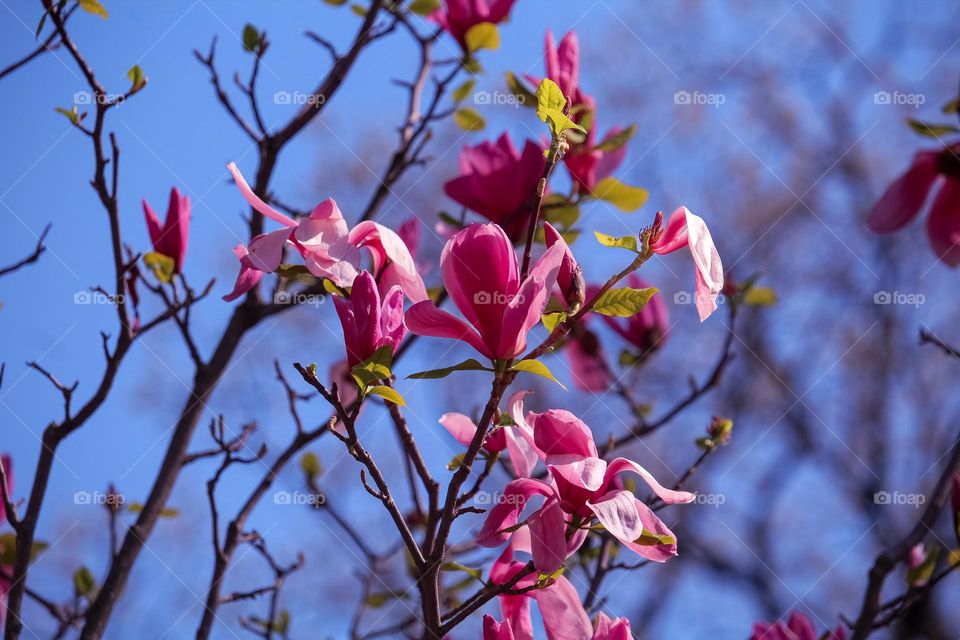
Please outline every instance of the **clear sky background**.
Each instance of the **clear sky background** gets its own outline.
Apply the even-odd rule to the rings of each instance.
[[[630,218],[599,204],[588,212],[591,227],[614,233],[636,232],[657,211],[684,203],[707,219],[722,252],[749,272],[768,268],[750,261],[744,240],[722,207],[726,152],[743,144],[775,175],[790,163],[790,154],[750,128],[761,102],[743,100],[731,78],[782,54],[781,41],[813,28],[832,3],[684,3],[652,9],[650,22],[631,0],[518,0],[498,53],[486,53],[478,90],[503,91],[503,70],[543,74],[543,30],[578,30],[584,52],[584,85],[598,97],[604,129],[618,121],[642,125],[620,176],[651,191],[651,204]],[[207,351],[227,319],[231,306],[218,299],[231,288],[237,265],[230,248],[245,240],[244,203],[228,179],[224,164],[234,160],[250,177],[256,150],[215,102],[207,74],[191,53],[218,37],[217,64],[227,83],[235,69],[245,76],[250,58],[241,48],[240,34],[247,21],[266,31],[271,44],[261,72],[261,99],[267,124],[283,122],[294,108],[272,101],[275,92],[309,92],[327,70],[328,54],[301,34],[313,29],[344,48],[359,22],[350,11],[311,2],[113,0],[108,21],[77,13],[70,30],[104,85],[118,93],[128,88],[127,69],[139,63],[150,82],[145,90],[107,116],[121,147],[121,217],[125,238],[140,252],[149,248],[139,199],[146,198],[161,212],[173,185],[191,197],[193,217],[185,271],[196,288],[216,277],[213,294],[193,315],[201,343]],[[0,280],[0,360],[8,364],[0,395],[0,449],[15,457],[18,496],[25,496],[44,425],[61,414],[59,394],[23,363],[35,359],[65,381],[79,380],[78,397],[88,396],[102,369],[99,331],[115,322],[109,305],[75,304],[75,294],[109,281],[112,268],[107,242],[107,219],[88,183],[93,169],[89,142],[53,109],[70,106],[86,85],[67,53],[57,50],[0,82],[0,125],[6,152],[0,166],[0,264],[28,254],[45,224],[54,223],[42,260],[20,273]],[[57,599],[70,596],[70,574],[81,563],[101,577],[106,561],[106,515],[96,507],[74,504],[75,491],[103,491],[113,481],[129,501],[144,500],[190,383],[191,364],[171,326],[144,337],[126,360],[111,398],[92,421],[61,445],[38,532],[53,547],[31,574],[31,583]],[[324,197],[335,197],[349,219],[363,206],[385,164],[405,108],[405,92],[389,80],[411,76],[415,52],[407,38],[391,37],[365,51],[332,105],[284,151],[271,188],[285,201],[307,209]],[[212,562],[204,487],[211,466],[197,465],[183,472],[171,502],[182,515],[160,523],[140,558],[126,597],[110,626],[108,638],[189,637],[195,628]],[[260,441],[277,450],[292,432],[281,389],[273,379],[272,362],[317,361],[322,367],[343,356],[333,309],[322,305],[268,321],[249,335],[201,421],[193,449],[207,447],[206,422],[221,412],[232,427],[257,421]],[[294,637],[341,636],[356,597],[358,560],[321,515],[265,501],[252,522],[286,561],[304,549],[309,570],[291,579],[283,605],[294,613]],[[455,175],[458,147],[509,130],[516,140],[541,135],[543,129],[530,111],[495,104],[479,107],[490,122],[484,133],[464,134],[449,123],[439,130],[427,170],[404,182],[378,218],[392,227],[415,214],[424,221],[425,254],[434,260],[442,243],[430,231],[437,211],[451,208],[438,186]],[[922,44],[922,20],[956,21],[954,2],[917,3],[920,23],[900,56],[875,72],[875,90],[923,92],[933,110],[954,91],[957,51],[950,39]],[[888,109],[866,93],[851,96],[850,110],[869,121],[863,144],[870,149],[900,145],[897,155],[877,153],[876,190],[905,164],[915,145],[900,123],[910,107]],[[394,532],[377,505],[357,488],[356,466],[330,441],[315,447],[328,471],[323,487],[389,548]],[[871,53],[907,16],[893,3],[862,3],[852,10],[835,66],[875,66]],[[458,449],[436,426],[436,418],[471,391],[405,381],[400,388],[419,412],[410,419],[439,469]],[[671,373],[675,389],[689,370],[704,371],[724,333],[716,323],[698,327],[691,307],[671,306],[678,324],[674,344],[688,364]],[[674,615],[660,633],[696,627],[696,637],[742,638],[758,612],[740,601],[728,606]],[[1,0],[0,61],[12,61],[33,47],[40,2]],[[652,267],[649,275],[668,297],[694,286],[688,257],[675,256]],[[942,266],[923,286],[932,303],[913,311],[916,322],[935,324],[949,317],[950,307],[930,293],[949,281]],[[236,469],[222,486],[224,509],[229,513],[262,472],[262,468]],[[248,588],[267,579],[260,559],[242,553],[227,589]],[[830,68],[773,79],[772,86],[790,91],[840,81]],[[679,110],[672,99],[676,90],[724,93],[725,105]],[[618,613],[631,614],[629,592],[664,575],[649,570],[623,580],[612,599]],[[403,374],[468,356],[434,344],[420,357],[404,363]],[[589,398],[574,398],[599,433],[615,430],[614,411]],[[827,215],[818,250],[827,261],[833,252],[859,251],[859,238],[840,243]],[[619,263],[584,238],[574,248],[595,274]],[[216,638],[243,637],[235,618],[258,607],[226,606]],[[688,40],[683,21],[688,8],[699,30],[708,25],[714,39],[702,46]],[[791,349],[789,308],[811,301],[786,296],[782,344]],[[280,490],[300,489],[300,473],[293,467],[276,483]],[[37,609],[28,609],[28,623],[45,633],[50,627]],[[390,462],[393,438],[375,438],[374,448]],[[387,427],[378,411],[369,411],[367,430]],[[915,79],[914,85],[890,85],[888,73]],[[710,406],[692,413],[691,425],[705,424]],[[653,462],[670,440],[652,441]],[[316,401],[309,416],[318,423],[326,414]],[[655,391],[672,387],[659,378],[648,383]],[[809,107],[809,121],[818,119],[816,98]],[[814,492],[821,486],[814,476],[805,487]],[[687,587],[684,598],[708,593]],[[891,290],[904,283],[885,281],[880,286]]]

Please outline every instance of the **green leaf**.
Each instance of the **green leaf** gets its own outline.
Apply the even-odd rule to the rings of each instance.
[[[457,103],[462,101],[470,95],[476,83],[475,79],[468,79],[451,93],[453,101]]]
[[[435,12],[441,5],[440,0],[412,0],[409,6],[409,10],[416,15],[427,16]]]
[[[83,566],[75,571],[73,575],[73,581],[75,592],[78,597],[82,596],[92,600],[95,595],[96,587],[96,582],[93,576],[87,567]]]
[[[544,211],[545,219],[553,225],[568,228],[574,225],[580,217],[580,209],[578,205],[570,203],[566,197],[560,194],[551,194],[544,199]]]
[[[70,110],[60,107],[56,107],[55,111],[65,116],[75,125],[79,124],[81,117],[78,112],[78,107],[74,104]]]
[[[282,635],[287,633],[289,626],[291,617],[289,612],[286,609],[279,612],[276,620],[273,624],[272,627],[274,631]]]
[[[927,552],[924,561],[918,566],[912,569],[908,570],[906,578],[909,585],[914,586],[921,586],[928,583],[935,571],[941,550],[940,546],[933,546]]]
[[[354,4],[350,7],[352,12],[356,15],[360,17],[366,17],[368,12],[367,8],[358,4]]]
[[[398,593],[388,592],[376,592],[369,594],[365,600],[366,607],[375,608],[379,608],[383,606],[389,601],[397,599],[406,599],[406,594],[402,592]]]
[[[505,76],[508,89],[517,99],[518,103],[529,108],[536,108],[538,103],[535,93],[528,88],[526,84],[511,72],[506,72]]]
[[[314,452],[305,452],[300,460],[300,468],[309,479],[312,479],[322,475],[322,467],[318,457]]]
[[[760,287],[752,286],[745,292],[743,300],[744,304],[755,306],[768,306],[776,304],[778,300],[777,296],[774,290],[768,287]]]
[[[383,385],[378,385],[367,389],[367,393],[379,396],[392,403],[401,406],[405,406],[406,404],[405,400],[401,394],[391,387]]]
[[[960,113],[960,98],[955,98],[947,103],[942,109],[943,113],[948,114],[956,113]]]
[[[547,366],[538,360],[528,359],[517,361],[510,369],[512,371],[520,371],[529,373],[546,378],[554,382],[566,391],[566,387],[557,380]]]
[[[922,135],[933,138],[940,138],[946,135],[960,131],[956,126],[948,124],[936,124],[923,122],[908,117],[907,121],[910,127],[916,132]]]
[[[657,293],[658,289],[654,287],[639,289],[624,287],[608,290],[599,298],[593,307],[593,311],[602,315],[620,317],[630,317],[641,311],[653,295]]]
[[[544,122],[548,124],[554,137],[558,136],[567,129],[574,129],[586,133],[586,129],[572,121],[563,111],[566,104],[566,98],[555,82],[545,77],[541,82],[536,92],[537,106],[537,116]]]
[[[484,129],[486,125],[485,119],[475,110],[471,108],[465,107],[456,111],[453,116],[454,122],[461,128],[467,131],[479,131]]]
[[[15,565],[16,551],[16,536],[13,532],[0,535],[0,564],[10,566]],[[35,559],[37,555],[49,547],[47,543],[40,541],[35,541],[32,546],[30,557],[31,562]]]
[[[447,465],[447,470],[454,471],[462,465],[465,458],[465,453],[462,453],[455,455]]]
[[[469,53],[473,53],[482,49],[495,50],[499,48],[500,44],[499,33],[496,24],[489,22],[481,22],[469,28],[465,35],[466,48]]]
[[[593,148],[597,151],[610,152],[618,150],[629,142],[636,132],[637,127],[634,123],[626,129],[616,134],[607,137],[599,144]]]
[[[244,27],[242,34],[242,41],[244,50],[251,53],[257,50],[262,40],[262,34],[256,27],[249,23],[247,23]]]
[[[949,551],[947,558],[947,562],[949,566],[955,566],[960,565],[960,548]]]
[[[634,543],[646,546],[669,545],[676,544],[676,539],[671,536],[663,534],[657,534],[646,529],[644,529],[640,537],[635,540]]]
[[[108,13],[102,4],[97,0],[78,0],[78,4],[85,12],[99,16],[103,19],[108,19]]]
[[[149,268],[158,280],[163,283],[170,283],[175,270],[175,262],[173,258],[157,252],[149,252],[143,255],[143,261],[146,267]]]
[[[595,231],[594,234],[600,244],[609,247],[614,247],[627,249],[634,252],[638,252],[638,241],[636,236],[628,236],[616,237],[608,235]]]
[[[385,345],[379,349],[368,359],[354,366],[351,370],[351,374],[360,388],[364,388],[379,380],[386,379],[391,376],[391,372],[390,367],[392,363],[393,355],[393,350],[391,346]]]
[[[627,185],[612,177],[608,177],[599,181],[593,189],[593,196],[608,202],[625,212],[631,212],[642,207],[648,199],[649,193],[644,189]]]
[[[567,318],[567,312],[556,312],[552,313],[543,314],[541,318],[544,325],[548,332],[552,333],[556,326]]]
[[[159,514],[160,517],[165,518],[174,518],[180,515],[179,509],[171,507],[167,507],[162,509]],[[128,511],[135,513],[141,513],[145,505],[139,502],[134,502],[129,504]]]
[[[474,359],[468,359],[460,363],[449,367],[425,371],[412,374],[406,377],[409,379],[439,379],[444,378],[456,371],[493,371],[493,369],[485,366]]]
[[[135,65],[129,69],[126,76],[131,80],[131,90],[134,91],[139,90],[146,82],[146,78],[143,73],[142,69],[139,65]]]
[[[477,581],[483,582],[482,573],[482,569],[467,566],[459,562],[453,561],[442,563],[441,570],[449,572],[454,571],[461,571],[467,574]]]

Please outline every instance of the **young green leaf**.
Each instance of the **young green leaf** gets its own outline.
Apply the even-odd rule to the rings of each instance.
[[[675,544],[676,540],[674,537],[663,534],[657,534],[646,529],[644,529],[640,537],[633,543],[645,546],[668,545]]]
[[[607,290],[597,301],[593,307],[593,311],[602,315],[621,317],[630,317],[641,311],[653,295],[659,291],[653,287],[641,289],[636,289],[628,287]]]
[[[261,43],[262,37],[262,33],[255,27],[251,24],[247,23],[244,28],[242,34],[242,40],[245,51],[250,52],[255,52]]]
[[[128,70],[127,75],[131,82],[131,91],[139,90],[146,82],[146,78],[143,73],[142,69],[139,65],[135,65]]]
[[[541,82],[536,92],[537,104],[537,117],[549,125],[552,134],[555,138],[568,129],[574,129],[586,133],[586,129],[572,121],[563,111],[566,104],[566,98],[555,82],[545,77]]]
[[[611,152],[620,149],[630,141],[636,132],[637,126],[633,124],[626,129],[606,138],[599,144],[594,147],[594,151]]]
[[[513,371],[520,371],[534,374],[548,379],[554,382],[566,391],[566,387],[556,379],[548,367],[538,360],[526,359],[517,362],[509,369]]]
[[[453,116],[454,122],[462,129],[466,131],[479,131],[484,129],[486,125],[485,119],[475,110],[471,108],[465,107],[456,111]]]
[[[927,123],[908,117],[907,121],[910,127],[916,132],[927,137],[938,138],[960,131],[960,128],[950,124],[939,124]]]
[[[468,359],[460,363],[449,367],[425,371],[412,374],[406,377],[409,379],[439,379],[444,378],[456,371],[494,371],[474,359]]]
[[[468,79],[454,90],[451,95],[454,102],[458,103],[464,100],[471,94],[476,82],[474,79]]]
[[[638,252],[638,241],[636,236],[628,236],[616,237],[608,235],[595,231],[594,234],[599,243],[608,247],[614,247],[627,249],[634,252]]]
[[[543,314],[541,318],[544,325],[548,332],[552,333],[556,326],[567,318],[567,312],[555,312],[551,313]]]
[[[74,125],[78,124],[82,118],[79,114],[77,105],[73,105],[70,110],[60,107],[56,107],[55,111],[67,117]]]
[[[360,388],[364,388],[379,380],[385,379],[391,377],[391,372],[390,367],[392,363],[393,353],[392,346],[386,345],[379,349],[368,359],[354,366],[351,370],[351,374]]]
[[[482,570],[480,569],[467,566],[459,562],[453,561],[449,561],[441,564],[441,570],[449,572],[454,571],[461,571],[467,574],[474,579],[483,583]]]
[[[627,185],[612,177],[608,177],[599,181],[593,189],[593,196],[608,202],[625,212],[631,212],[643,206],[647,200],[649,195],[646,189]]]
[[[482,49],[495,50],[499,48],[500,42],[499,34],[496,24],[489,22],[481,22],[469,28],[465,35],[466,48],[469,53],[474,53]]]
[[[305,452],[300,460],[300,468],[308,478],[312,479],[322,475],[322,467],[318,457],[314,452]]]
[[[157,279],[161,282],[165,284],[171,281],[175,268],[175,261],[170,257],[157,252],[149,252],[143,255],[143,261],[146,267],[150,269]]]
[[[955,98],[947,103],[942,109],[943,113],[947,114],[960,113],[960,98]]]
[[[508,89],[516,98],[519,104],[531,108],[537,108],[537,97],[516,75],[511,72],[506,72],[505,76]]]
[[[83,566],[75,571],[73,575],[73,581],[75,593],[78,597],[86,597],[91,600],[94,597],[96,589],[96,582],[93,576],[87,567]]]
[[[99,0],[78,0],[78,4],[81,9],[88,13],[100,16],[103,20],[108,18],[108,14],[106,10]]]
[[[441,4],[440,0],[412,0],[409,6],[409,10],[416,15],[427,16],[433,13],[440,8]]]
[[[378,385],[367,389],[367,393],[379,396],[390,402],[399,406],[405,406],[406,402],[401,394],[391,387],[383,385]]]
[[[752,286],[745,292],[743,300],[744,304],[755,306],[768,306],[776,304],[778,300],[777,296],[774,290],[768,287],[762,287]]]

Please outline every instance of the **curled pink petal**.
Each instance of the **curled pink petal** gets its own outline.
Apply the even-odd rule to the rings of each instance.
[[[887,189],[873,208],[867,220],[867,227],[875,233],[882,234],[896,232],[918,216],[938,176],[937,165],[938,151],[922,151],[915,155],[909,169],[895,180]]]

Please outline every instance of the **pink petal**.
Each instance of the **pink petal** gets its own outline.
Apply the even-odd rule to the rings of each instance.
[[[611,492],[594,501],[587,503],[607,530],[625,546],[644,558],[657,562],[664,562],[677,555],[677,546],[675,542],[667,544],[647,545],[634,542],[645,530],[657,535],[667,536],[676,539],[674,534],[654,513],[649,507],[627,490]]]
[[[631,471],[639,475],[644,482],[648,485],[661,500],[668,504],[678,504],[689,503],[695,500],[695,495],[689,492],[672,490],[664,487],[658,482],[650,472],[636,462],[620,457],[610,462],[607,468],[603,485],[608,486],[614,477],[622,472]]]
[[[603,392],[609,389],[612,380],[609,372],[602,359],[602,352],[598,352],[596,355],[588,354],[578,339],[573,339],[568,341],[564,349],[569,363],[575,386],[582,391],[595,392]]]
[[[146,199],[144,197],[142,204],[149,237],[155,250],[157,250],[157,246],[160,242],[163,234],[162,228],[160,224],[159,219]]]
[[[296,227],[297,223],[287,216],[271,207],[267,204],[258,196],[253,191],[245,180],[235,163],[231,162],[227,166],[228,171],[231,173],[237,186],[245,200],[251,205],[251,207],[263,215],[287,227]]]
[[[477,536],[477,541],[481,546],[490,547],[497,546],[510,538],[511,532],[503,530],[515,526],[518,522],[520,513],[524,510],[529,499],[536,496],[553,497],[554,491],[550,486],[537,480],[522,478],[510,482],[504,490],[502,497],[489,511],[486,520]]]
[[[251,267],[270,274],[278,269],[282,260],[284,246],[291,236],[290,228],[284,228],[270,233],[259,235],[252,240],[248,248],[249,253],[247,257]]]
[[[485,614],[483,617],[483,640],[516,640],[510,624],[509,620],[505,620],[501,623],[497,621],[489,615]]]
[[[536,517],[532,517],[528,525],[531,539],[531,548],[535,567],[541,573],[550,575],[562,567],[567,555],[567,544],[565,536],[566,525],[563,512],[558,502],[553,501],[541,509]]]
[[[433,337],[448,338],[465,341],[472,346],[483,355],[489,358],[493,357],[489,350],[474,329],[455,316],[439,309],[431,301],[424,301],[415,304],[408,309],[404,317],[404,321],[407,328],[413,334]]]
[[[939,152],[931,151],[924,151],[916,153],[908,170],[897,178],[887,189],[872,210],[867,220],[867,227],[875,233],[892,233],[902,228],[919,215],[928,195],[938,176],[936,161]]]
[[[252,267],[249,260],[247,247],[241,244],[234,247],[234,252],[240,260],[240,269],[233,290],[228,294],[223,296],[223,300],[229,302],[234,300],[256,287],[263,275],[263,272]]]
[[[927,221],[927,232],[933,250],[940,260],[951,267],[956,267],[960,262],[960,178],[951,177],[944,180],[943,185],[934,198]]]
[[[573,585],[567,578],[560,576],[552,586],[532,592],[532,596],[537,602],[541,615],[548,640],[584,640],[592,637],[593,629],[588,616],[581,603],[580,597]]]
[[[398,285],[412,302],[420,302],[428,299],[426,289],[420,276],[415,262],[407,246],[399,235],[389,228],[371,221],[362,221],[349,233],[349,241],[356,246],[369,248],[373,257],[373,266],[382,288]]]
[[[462,445],[467,446],[471,443],[477,428],[475,423],[467,416],[462,413],[445,413],[439,420],[440,424]]]

